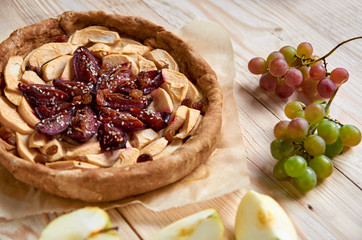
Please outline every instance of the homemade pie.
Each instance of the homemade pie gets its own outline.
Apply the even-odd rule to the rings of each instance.
[[[187,44],[170,32],[142,18],[107,14],[100,11],[84,12],[66,12],[57,17],[15,31],[0,46],[1,95],[0,100],[0,162],[18,179],[47,192],[63,197],[95,202],[116,200],[154,190],[172,183],[188,175],[207,159],[213,151],[220,134],[221,122],[222,95],[215,74],[205,61]]]

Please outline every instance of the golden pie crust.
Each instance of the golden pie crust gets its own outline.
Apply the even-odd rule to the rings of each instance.
[[[121,37],[128,37],[155,48],[164,49],[173,57],[179,66],[179,70],[199,87],[208,102],[208,107],[195,133],[180,147],[172,155],[153,161],[145,162],[123,167],[65,170],[51,169],[42,164],[30,162],[16,156],[0,146],[0,162],[18,179],[39,189],[61,197],[76,199],[91,202],[112,201],[154,190],[175,182],[193,172],[198,166],[206,161],[213,151],[220,133],[222,115],[222,94],[215,74],[208,64],[186,43],[174,34],[155,24],[139,17],[122,16],[115,14],[108,14],[101,11],[75,12],[69,11],[62,14],[56,18],[48,19],[32,25],[16,30],[4,41],[0,45],[0,72],[4,67],[11,56],[25,56],[34,49],[46,43],[51,42],[54,38],[65,34],[69,36],[77,30],[93,25],[104,26],[118,32]]]

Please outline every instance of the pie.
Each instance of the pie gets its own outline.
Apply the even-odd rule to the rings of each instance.
[[[191,47],[169,31],[142,18],[108,14],[102,11],[76,12],[71,11],[17,30],[0,44],[0,70],[1,76],[0,117],[0,161],[17,179],[57,196],[92,202],[111,201],[148,192],[178,181],[191,173],[211,155],[220,136],[222,96],[215,74],[209,66]]]

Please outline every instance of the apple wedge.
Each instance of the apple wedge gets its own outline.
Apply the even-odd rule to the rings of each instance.
[[[4,94],[8,100],[12,103],[17,106],[19,106],[22,100],[23,96],[19,91],[20,90],[13,90],[6,87],[4,89]]]
[[[171,142],[174,137],[176,133],[184,123],[187,117],[188,109],[189,108],[183,105],[179,107],[171,118],[170,122],[169,122],[167,127],[165,128],[164,135],[169,142]]]
[[[168,93],[163,89],[162,88],[158,88],[151,92],[152,99],[153,97],[153,102],[155,106],[155,110],[159,112],[163,112],[172,113],[173,111],[173,105],[172,100]]]
[[[46,81],[50,81],[60,77],[62,74],[64,70],[66,65],[70,62],[72,62],[72,56],[70,55],[63,55],[61,56],[56,58],[43,65],[41,69],[42,69],[43,79]]]
[[[69,40],[69,42],[75,45],[80,45],[84,46],[90,42],[97,43],[105,43],[112,44],[116,42],[116,41],[120,39],[120,37],[118,33],[114,31],[110,31],[108,28],[99,26],[91,26],[89,27],[75,31],[71,36]]]
[[[28,60],[29,60],[29,64],[34,67],[41,67],[46,63],[54,59],[63,55],[72,54],[76,50],[77,46],[70,43],[57,42],[53,42],[51,43],[47,43],[36,49],[32,52]]]
[[[145,129],[136,131],[132,134],[131,138],[130,143],[133,147],[140,149],[147,145],[149,143],[153,141],[159,137],[158,133],[153,130],[154,129],[148,128],[150,129]]]
[[[85,157],[86,161],[89,163],[102,167],[112,167],[119,158],[124,149],[117,149],[119,150],[108,151],[98,154],[86,154]]]
[[[17,111],[16,107],[12,104],[3,96],[1,96],[0,99],[0,121],[1,125],[2,125],[22,134],[29,134],[31,133],[35,130],[31,128],[28,125],[22,118]]]
[[[108,214],[103,210],[97,207],[86,207],[63,215],[55,219],[47,225],[45,229],[41,233],[39,240],[61,240],[70,239],[74,240],[101,239],[105,239],[120,240],[121,238],[117,236],[113,230],[106,230],[113,228]],[[105,235],[113,235],[114,238],[97,238],[98,234]]]
[[[29,140],[29,147],[32,148],[40,148],[44,146],[49,140],[49,137],[45,134],[43,134],[37,131],[35,131],[30,135]]]
[[[40,120],[36,115],[33,109],[25,98],[26,97],[23,97],[18,107],[18,112],[19,114],[26,123],[33,128],[35,128],[35,125],[40,122]]]
[[[83,169],[90,169],[99,168],[99,166],[92,164],[80,161],[72,160],[66,160],[64,161],[60,161],[45,163],[46,166],[53,169],[64,170]]]
[[[238,207],[235,223],[235,230],[236,240],[257,239],[273,240],[277,239],[282,240],[294,240],[298,239],[296,231],[293,224],[286,213],[274,199],[266,195],[260,194],[254,191],[248,191],[242,199]]]
[[[4,78],[6,85],[7,88],[14,91],[18,91],[18,87],[19,81],[22,71],[21,72],[21,67],[23,62],[23,58],[20,56],[13,56],[9,58],[8,62],[5,67],[4,72]]]
[[[146,154],[150,154],[148,155],[154,156],[163,151],[166,147],[168,143],[168,141],[166,138],[162,137],[162,138],[157,139],[154,141],[150,143],[140,150],[140,154],[138,155]]]
[[[25,71],[22,76],[21,79],[22,82],[30,84],[45,84],[45,82],[33,71]]]
[[[190,81],[189,80],[189,85],[187,93],[185,98],[186,98],[190,99],[192,103],[198,102],[202,100],[202,96],[200,92],[196,86]]]
[[[218,213],[215,209],[207,209],[202,211],[179,220],[173,223],[162,229],[152,237],[151,236],[151,240],[171,240],[169,239],[178,240],[219,240],[223,238],[224,232],[224,226],[222,221]]]
[[[103,57],[102,58],[102,65],[107,66],[107,68],[112,68],[125,63],[130,62],[131,62],[131,76],[134,76],[138,74],[139,70],[138,66],[133,58],[129,57],[130,56],[115,53],[114,54],[110,54]]]
[[[145,58],[149,60],[154,62],[158,69],[162,69],[164,68],[171,69],[177,71],[179,71],[178,65],[177,64],[170,54],[166,51],[161,49],[155,49],[150,52],[144,55]]]
[[[61,72],[60,80],[73,80],[74,76],[75,72],[74,74],[73,61],[72,59],[74,58],[71,58],[66,64],[62,73]]]
[[[181,128],[179,130],[178,134],[176,134],[175,138],[179,138],[183,139],[187,137],[197,122],[199,117],[201,117],[200,112],[199,110],[188,108],[187,111],[186,119],[183,124]]]
[[[174,70],[168,69],[162,69],[162,75],[164,82],[161,86],[164,90],[165,89],[170,96],[172,100],[174,107],[177,108],[185,98],[188,91],[189,81],[185,75],[181,73]]]
[[[99,58],[103,58],[102,57],[107,55],[111,53],[111,47],[109,45],[102,43],[97,43],[88,48],[88,49],[93,55]]]
[[[183,144],[183,140],[179,138],[175,138],[171,143],[167,145],[165,149],[161,152],[153,157],[154,161],[155,160],[165,157],[169,156]]]
[[[85,143],[75,147],[73,147],[67,150],[67,152],[65,156],[66,159],[70,159],[75,160],[84,159],[86,154],[100,154],[101,152],[100,144],[99,141],[89,141]]]
[[[5,149],[7,151],[11,151],[15,149],[17,147],[15,146],[10,144],[5,141],[1,138],[0,139],[0,148]]]
[[[134,54],[144,55],[152,50],[152,47],[143,45],[135,44],[128,44],[124,46],[120,52],[122,53],[120,54],[127,54],[125,55]]]
[[[154,62],[151,61],[147,59],[140,55],[138,55],[138,65],[140,73],[142,71],[148,72],[147,71],[157,70],[157,68]]]
[[[122,167],[131,165],[136,164],[137,159],[139,155],[139,150],[136,148],[130,147],[126,147],[128,148],[123,149],[119,158],[113,166],[114,167]]]
[[[17,150],[20,156],[21,157],[26,160],[32,162],[34,162],[34,160],[37,154],[39,154],[40,153],[36,150],[31,148],[29,148],[29,135],[25,135],[18,133],[16,133],[16,138]]]
[[[39,149],[40,152],[48,157],[47,160],[49,162],[53,162],[58,160],[64,157],[66,153],[66,151],[61,142],[56,139],[52,139],[51,141],[47,142],[44,146]]]

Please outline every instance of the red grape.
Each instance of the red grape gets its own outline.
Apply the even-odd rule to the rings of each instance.
[[[281,81],[277,86],[275,90],[277,95],[282,98],[287,98],[291,96],[294,92],[294,88],[291,87],[286,84],[285,81]]]
[[[303,79],[303,75],[301,71],[295,68],[292,68],[288,70],[284,77],[285,78],[285,82],[288,86],[292,87],[296,87],[300,85],[302,83]]]
[[[276,88],[278,81],[278,79],[270,74],[271,73],[267,72],[262,75],[259,81],[259,84],[262,89],[269,92],[273,92]]]
[[[349,74],[347,70],[343,68],[337,68],[333,70],[332,71],[330,74],[330,79],[337,85],[342,83],[348,80],[349,76]]]
[[[276,58],[276,59],[271,60],[268,67],[269,67],[269,70],[270,74],[276,77],[280,77],[284,75],[288,70],[288,65],[286,61],[284,59],[280,58]]]
[[[326,73],[326,69],[322,65],[318,64],[316,65],[315,65],[311,67],[309,72],[310,76],[310,78],[316,81],[320,81],[321,80],[325,77]]]
[[[254,57],[256,58],[251,59],[248,64],[248,68],[251,73],[256,74],[262,74],[266,72],[267,70],[267,66],[266,62],[263,58],[259,57]]]
[[[336,90],[337,88],[335,84],[332,80],[328,78],[325,78],[318,82],[318,84],[317,89],[320,96],[321,96],[324,98],[330,98]]]

